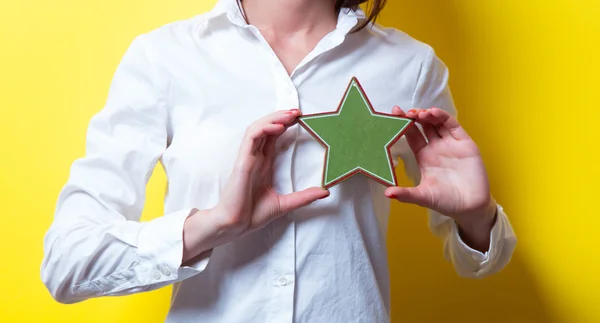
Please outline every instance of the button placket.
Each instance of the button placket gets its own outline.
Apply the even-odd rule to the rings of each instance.
[[[295,251],[295,223],[284,216],[280,221],[275,221],[271,227],[279,238],[271,249],[273,255],[269,265],[273,271],[270,284],[273,288],[271,300],[272,304],[270,314],[272,322],[289,322],[293,320],[294,295]],[[264,48],[270,52],[268,57],[271,61],[266,64],[270,68],[273,81],[277,110],[299,109],[297,91],[292,79],[277,56],[257,29],[255,34],[265,46]],[[278,191],[283,194],[291,193],[293,189],[290,166],[296,138],[290,140],[289,136],[295,137],[295,131],[291,130],[278,139],[282,142],[280,154],[276,162],[279,167],[274,167],[274,183]]]
[[[274,322],[291,322],[293,319],[293,314],[295,286],[294,282],[295,266],[296,261],[295,256],[295,223],[287,217],[283,217],[273,222],[272,228],[275,239],[271,251],[272,255],[269,261],[269,266],[273,273],[269,278],[269,285],[272,286],[271,303],[271,311],[269,319],[265,321]],[[288,151],[281,152],[277,162],[278,166],[274,171],[274,183],[278,191],[284,194],[291,193],[293,190],[290,168],[293,149],[286,150]],[[280,139],[288,142],[295,131],[289,130]],[[291,148],[295,144],[292,141]]]

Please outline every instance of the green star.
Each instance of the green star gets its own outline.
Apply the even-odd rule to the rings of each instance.
[[[323,173],[322,187],[329,188],[356,174],[361,173],[387,186],[397,186],[397,180],[394,172],[390,148],[404,133],[413,124],[413,120],[382,113],[375,112],[361,86],[356,78],[352,78],[347,88],[340,104],[336,112],[305,115],[299,118],[299,123],[317,140],[326,148],[325,165]]]

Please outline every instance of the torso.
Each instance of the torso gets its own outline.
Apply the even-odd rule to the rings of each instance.
[[[376,110],[389,113],[394,105],[411,106],[421,66],[431,48],[395,30],[364,31],[346,36],[343,23],[314,49],[295,55],[292,50],[279,49],[276,56],[271,56],[270,51],[251,29],[227,23],[225,16],[213,18],[209,24],[204,16],[164,26],[146,36],[150,55],[164,77],[170,116],[170,141],[162,160],[170,183],[165,203],[166,212],[188,207],[210,208],[218,201],[221,189],[227,181],[240,141],[247,126],[257,119],[276,110],[299,108],[306,114],[335,110],[348,83],[354,75],[359,79]],[[168,322],[365,322],[384,322],[389,320],[389,282],[385,242],[389,204],[383,193],[384,187],[362,176],[355,176],[331,189],[331,197],[293,213],[246,237],[215,249],[204,271],[175,286]],[[273,186],[282,193],[320,185],[324,148],[300,127],[294,126],[279,139]],[[397,145],[407,145],[401,140]]]

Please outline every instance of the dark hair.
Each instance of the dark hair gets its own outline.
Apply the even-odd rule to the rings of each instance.
[[[366,18],[361,24],[354,28],[352,32],[357,32],[361,30],[371,23],[374,23],[386,4],[387,0],[335,0],[335,11],[338,12],[343,8],[348,8],[352,10],[357,10],[361,4],[367,3],[365,12]],[[247,23],[248,22],[243,12],[241,4],[241,0],[238,0],[238,6]]]
[[[336,13],[343,8],[348,8],[352,10],[357,10],[361,4],[367,3],[365,12],[367,19],[361,24],[352,31],[356,32],[364,28],[371,23],[374,23],[377,18],[385,6],[387,0],[335,0],[335,7]]]

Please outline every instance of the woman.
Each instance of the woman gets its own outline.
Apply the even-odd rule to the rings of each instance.
[[[59,197],[54,222],[46,236],[42,279],[56,300],[68,304],[95,297],[132,294],[175,284],[168,322],[384,322],[390,320],[389,283],[385,242],[390,198],[429,208],[431,231],[443,241],[445,254],[462,277],[484,277],[504,268],[516,244],[507,216],[493,199],[478,148],[454,118],[455,110],[447,83],[448,71],[430,47],[399,31],[371,24],[384,2],[377,0],[368,16],[357,7],[361,0],[221,0],[211,12],[164,26],[134,39],[116,72],[105,107],[90,121],[86,156],[73,163],[70,177]],[[319,189],[324,149],[294,122],[300,114],[334,111],[351,77],[357,76],[376,109],[415,119],[424,132],[415,127],[393,148],[394,157],[403,159],[405,170],[419,185],[411,188],[387,187],[358,175],[328,190]],[[164,216],[141,224],[139,220],[145,197],[145,185],[158,160],[163,164],[169,180]],[[415,108],[406,113],[397,106]]]

